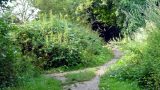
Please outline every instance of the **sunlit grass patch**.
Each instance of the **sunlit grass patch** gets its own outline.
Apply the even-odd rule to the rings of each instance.
[[[117,80],[114,78],[110,78],[106,76],[103,76],[101,79],[100,86],[99,84],[100,90],[140,90],[140,89],[137,84],[136,82],[123,81]]]
[[[72,84],[73,83],[86,81],[90,80],[96,76],[95,72],[90,70],[89,71],[85,71],[76,73],[73,73],[65,75],[65,76],[67,79],[65,84]]]

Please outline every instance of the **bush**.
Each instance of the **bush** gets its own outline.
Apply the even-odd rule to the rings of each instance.
[[[16,30],[17,28],[9,23],[5,20],[4,19],[0,19],[0,88],[11,86],[18,84],[18,82],[23,80],[29,77],[31,77],[33,76],[35,72],[33,72],[34,68],[31,63],[30,65],[27,60],[29,60],[26,57],[22,56],[20,50],[10,38],[9,36],[9,32],[13,30]],[[28,73],[27,75],[25,74]],[[29,74],[30,72],[30,76]]]
[[[144,62],[143,66],[145,66],[145,70],[144,75],[145,76],[141,77],[141,84],[146,86],[147,87],[151,88],[158,89],[160,88],[160,72],[159,74],[160,70],[159,66],[160,64],[160,55],[159,57],[160,52],[158,51],[160,48],[160,40],[159,42],[160,34],[159,30],[160,29],[156,30],[153,32],[151,32],[148,38],[148,42],[147,47],[144,51],[143,56]]]
[[[82,63],[80,55],[80,53],[76,50],[61,46],[57,45],[53,46],[51,50],[43,49],[41,51],[35,50],[36,53],[37,51],[36,55],[39,59],[37,60],[40,60],[40,57],[42,61],[40,63],[36,63],[40,61],[35,61],[33,62],[39,65],[43,65],[41,66],[45,69],[48,69],[54,67],[56,68],[62,66],[72,67],[77,65],[81,63]]]
[[[14,84],[14,83],[16,79],[16,72],[14,64],[14,59],[17,59],[15,58],[19,59],[16,56],[18,54],[19,54],[16,49],[18,49],[13,45],[12,44],[9,39],[8,39],[6,34],[7,34],[9,30],[13,30],[13,27],[11,27],[8,25],[6,24],[8,24],[6,20],[5,22],[3,19],[0,19],[0,88]]]
[[[124,81],[128,80],[135,81],[138,83],[139,87],[143,88],[152,89],[156,90],[160,88],[160,70],[159,66],[160,64],[159,60],[160,58],[159,56],[160,52],[158,51],[156,51],[160,49],[160,41],[159,43],[160,33],[158,28],[158,30],[154,29],[154,31],[149,33],[149,37],[147,39],[147,44],[146,44],[143,42],[144,45],[141,44],[143,43],[135,44],[137,42],[135,42],[131,44],[133,46],[130,46],[128,54],[127,54],[123,57],[122,58],[110,71],[106,76],[112,78],[113,78],[120,81]]]
[[[34,56],[38,59],[32,62],[36,64],[36,66],[46,69],[48,69],[54,67],[54,68],[61,67],[70,67],[77,66],[81,64],[86,66],[90,63],[94,63],[99,60],[100,63],[104,58],[103,63],[107,57],[107,60],[110,59],[111,55],[109,50],[102,47],[104,44],[102,40],[93,32],[91,32],[84,27],[80,26],[81,25],[72,24],[69,22],[60,18],[58,20],[58,18],[54,16],[50,16],[50,18],[45,20],[41,20],[26,24],[21,26],[19,32],[16,36],[17,36],[17,41],[22,48],[22,53],[25,55],[32,55]],[[101,57],[105,54],[108,54],[104,57]],[[97,60],[94,60],[96,56]],[[100,57],[99,59],[97,58]]]
[[[147,35],[146,40],[145,40],[142,42],[131,41],[128,45],[124,45],[128,47],[124,49],[127,49],[128,52],[127,53],[110,71],[110,72],[106,74],[106,76],[120,81],[126,81],[130,80],[138,83],[139,87],[143,88],[141,89],[158,90],[160,87],[160,67],[159,69],[160,61],[160,55],[159,57],[160,52],[158,51],[160,48],[160,38],[159,23],[158,19],[159,19],[160,12],[157,5],[155,5],[155,1],[148,0],[147,4],[148,6],[147,10],[144,12],[146,12],[146,16],[149,12],[150,13],[148,16],[144,17],[148,20],[146,23],[147,27],[143,29],[150,31],[146,33]],[[142,31],[145,32],[147,31]]]

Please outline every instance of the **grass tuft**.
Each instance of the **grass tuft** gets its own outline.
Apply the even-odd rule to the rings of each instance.
[[[65,75],[65,76],[67,79],[65,84],[72,84],[78,82],[88,81],[95,77],[96,75],[94,71],[83,71],[85,72],[74,73]]]

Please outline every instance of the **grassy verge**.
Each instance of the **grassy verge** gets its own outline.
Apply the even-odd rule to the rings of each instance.
[[[60,81],[58,81],[52,78],[48,78],[43,76],[35,78],[34,78],[29,81],[24,83],[22,86],[19,87],[9,88],[5,90],[62,90],[61,84]]]
[[[81,82],[90,80],[96,76],[95,72],[93,71],[83,71],[85,72],[74,73],[65,75],[65,76],[67,79],[65,84],[72,84],[77,82]]]
[[[115,64],[113,65],[105,75],[101,77],[100,82],[100,86],[99,84],[100,90],[141,90],[141,87],[140,89],[139,84],[137,80],[135,78],[134,80],[128,77],[135,77],[139,76],[139,72],[138,68],[135,68],[137,64],[138,64],[140,60],[139,59],[141,58],[138,58],[138,54],[136,54],[130,51],[130,49],[134,50],[135,51],[137,50],[136,45],[138,45],[137,43],[135,44],[136,43],[132,44],[130,43],[128,44],[120,45],[122,50],[127,50],[123,52],[126,54]]]
[[[111,78],[107,76],[103,76],[101,79],[100,86],[99,84],[100,90],[140,90],[140,89],[137,84],[136,82],[122,81],[118,80],[114,78]]]

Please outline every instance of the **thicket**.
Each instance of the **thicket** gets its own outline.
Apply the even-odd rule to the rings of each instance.
[[[147,9],[145,10],[144,11],[146,23],[146,27],[143,27],[143,32],[147,32],[147,36],[145,40],[142,41],[144,42],[139,42],[141,38],[139,38],[139,41],[134,41],[126,42],[129,44],[125,45],[124,44],[125,51],[127,48],[127,54],[113,67],[109,73],[105,75],[102,79],[101,85],[104,86],[107,84],[103,85],[106,81],[104,80],[114,79],[112,80],[117,80],[122,82],[124,81],[129,82],[132,86],[132,82],[137,82],[137,86],[138,84],[141,89],[158,90],[160,87],[160,70],[159,66],[160,64],[159,60],[160,58],[159,56],[160,52],[158,51],[160,48],[160,42],[159,40],[160,36],[159,25],[159,21],[156,21],[160,18],[159,15],[160,15],[159,6],[155,3],[158,3],[150,0],[148,1],[147,2]],[[108,79],[104,79],[107,77],[108,77]],[[108,85],[108,87],[106,86],[108,89],[109,87]],[[138,33],[134,34],[137,35]],[[151,14],[148,14],[149,13]]]
[[[55,16],[53,16],[51,14],[50,18],[44,18],[38,21],[34,21],[30,23],[24,25],[20,25],[18,33],[16,35],[16,42],[18,42],[22,49],[22,54],[27,55],[35,57],[35,60],[32,61],[35,65],[41,68],[46,69],[61,67],[68,68],[92,66],[98,65],[110,59],[112,55],[111,56],[110,50],[102,46],[105,44],[101,38],[97,36],[96,32],[92,32],[86,27],[80,26],[82,25],[73,24],[67,21],[62,18],[58,18]]]
[[[7,30],[5,29],[9,28],[3,20],[1,18],[0,22],[1,26],[0,28],[1,32],[0,34],[1,40],[0,38],[1,44],[0,42],[1,47],[0,52],[1,50],[0,59],[1,57],[0,62],[0,68],[1,66],[0,71],[1,76],[0,81],[1,81],[0,83],[0,87],[6,86],[9,85],[14,82],[15,77],[14,73],[15,73],[13,66],[14,67],[12,63],[13,63],[13,59],[11,58],[15,57],[12,55],[14,54],[11,50],[14,48],[8,48],[10,47],[9,40],[5,37],[6,33]],[[10,54],[11,52],[11,56]]]
[[[35,6],[40,4],[42,11],[41,15],[37,19],[30,22],[26,22],[20,23],[14,21],[15,17],[2,16],[2,18],[0,21],[0,42],[0,52],[0,88],[7,87],[12,87],[12,86],[16,88],[20,86],[26,86],[22,84],[28,83],[32,83],[31,79],[32,80],[36,80],[32,77],[39,75],[39,70],[43,70],[55,68],[65,68],[65,70],[76,69],[94,66],[96,66],[104,63],[112,57],[111,51],[106,47],[104,47],[105,44],[103,40],[98,36],[96,32],[92,32],[89,26],[85,25],[85,26],[71,22],[75,17],[73,17],[71,21],[66,20],[65,15],[71,15],[68,17],[72,17],[74,8],[73,7],[77,6],[81,1],[74,2],[69,0],[68,1],[60,2],[55,0],[52,2],[58,2],[61,4],[55,5],[41,5],[46,3],[37,3],[39,2],[43,2],[38,0]],[[67,7],[67,10],[64,9],[60,10],[62,8],[58,6]],[[50,6],[53,6],[52,11],[48,10]],[[71,8],[72,7],[72,11],[67,11]],[[63,6],[64,2],[67,4]],[[49,0],[44,2],[50,2]],[[74,5],[70,5],[72,2]],[[57,11],[55,8],[53,7],[57,7]]]
[[[112,56],[110,52],[107,48],[103,47],[105,44],[102,39],[98,36],[96,32],[90,32],[91,28],[100,33],[99,36],[103,37],[106,41],[110,40],[116,37],[123,37],[124,34],[133,39],[137,36],[132,34],[140,29],[137,28],[147,27],[146,23],[155,24],[156,26],[151,33],[149,31],[147,41],[140,43],[133,42],[126,46],[129,49],[128,54],[124,56],[114,69],[110,71],[111,72],[106,75],[107,79],[108,77],[119,81],[134,81],[138,83],[142,88],[159,89],[160,85],[159,62],[159,38],[160,34],[159,29],[159,2],[156,1],[158,0],[147,2],[149,0],[64,0],[60,1],[56,0],[33,0],[34,5],[41,10],[41,14],[46,14],[41,16],[35,20],[31,22],[27,22],[22,24],[12,24],[3,19],[0,20],[0,31],[1,29],[0,38],[0,61],[0,77],[0,87],[11,86],[22,81],[28,80],[27,78],[35,76],[35,67],[47,70],[45,69],[57,68],[62,67],[66,69],[72,69],[99,65],[102,64],[111,58]],[[88,27],[85,24],[90,24],[92,28]]]
[[[158,90],[160,87],[160,73],[159,64],[160,66],[159,59],[159,40],[160,32],[156,30],[157,31],[155,31],[149,34],[152,35],[148,37],[147,45],[146,46],[144,45],[142,49],[142,47],[138,47],[136,46],[139,45],[139,46],[142,44],[135,44],[133,45],[137,45],[134,47],[130,47],[128,54],[125,55],[114,68],[114,69],[110,71],[111,72],[103,77],[104,78],[108,77],[114,79],[115,79],[119,81],[126,81],[133,82],[133,81],[138,83],[139,87],[144,88]],[[104,82],[103,80],[102,78],[102,82]]]
[[[24,81],[29,78],[34,76],[37,73],[33,70],[36,70],[28,60],[32,59],[26,56],[22,56],[20,49],[14,41],[9,37],[10,33],[9,32],[17,29],[17,27],[11,24],[6,20],[2,18],[0,18],[0,88],[2,88],[8,86],[12,86],[16,85],[22,81]]]

